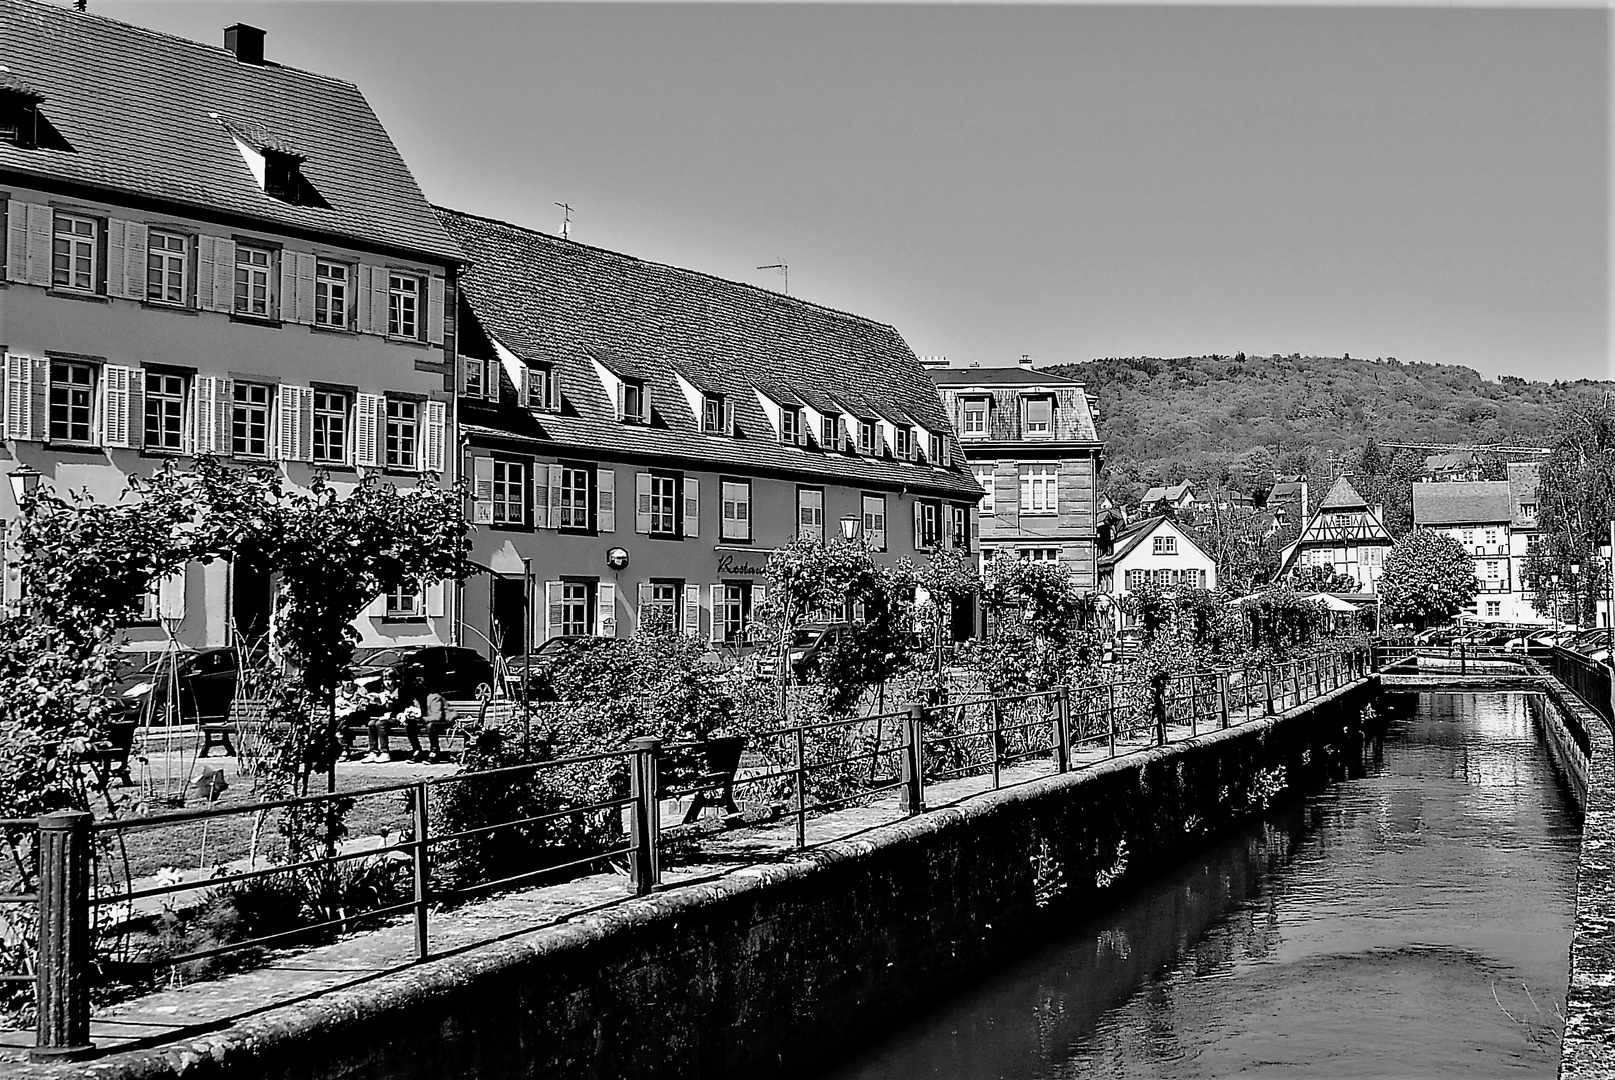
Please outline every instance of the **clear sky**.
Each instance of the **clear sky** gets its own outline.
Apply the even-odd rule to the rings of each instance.
[[[563,201],[575,207],[572,239],[778,289],[783,279],[758,265],[787,261],[792,294],[895,324],[919,354],[1000,364],[1027,352],[1042,364],[1109,356],[1292,352],[1446,362],[1541,379],[1607,375],[1610,12],[1600,9],[972,6],[91,2],[94,11],[212,43],[235,20],[266,27],[269,58],[358,82],[433,201],[558,233]]]

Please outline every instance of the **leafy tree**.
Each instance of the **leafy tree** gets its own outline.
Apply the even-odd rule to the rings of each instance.
[[[1333,565],[1327,564],[1321,567],[1303,567],[1296,571],[1291,580],[1292,587],[1297,591],[1303,593],[1357,593],[1361,591],[1360,583],[1349,575],[1335,571]]]
[[[1019,558],[1001,551],[987,567],[983,577],[982,596],[992,621],[993,635],[1017,634],[1023,630],[1034,638],[1058,646],[1069,642],[1078,629],[1085,607],[1078,599],[1068,568],[1061,564]]]
[[[1443,533],[1421,528],[1413,531],[1396,543],[1387,554],[1378,589],[1384,613],[1392,621],[1412,624],[1418,628],[1447,621],[1474,601],[1478,588],[1471,557],[1459,541]]]
[[[1615,400],[1608,394],[1567,410],[1559,422],[1556,443],[1541,467],[1538,503],[1539,539],[1526,563],[1524,576],[1533,593],[1533,602],[1539,612],[1549,612],[1554,599],[1574,598],[1577,614],[1572,622],[1594,621],[1598,600],[1607,589],[1607,578],[1596,548],[1608,541],[1610,520],[1615,520]],[[1551,583],[1551,574],[1559,575],[1561,585],[1556,590]],[[1571,570],[1579,565],[1579,575]]]

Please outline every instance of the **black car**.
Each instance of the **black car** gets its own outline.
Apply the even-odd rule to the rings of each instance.
[[[622,643],[617,639],[588,635],[552,636],[526,657],[513,657],[507,660],[509,694],[519,699],[523,681],[527,683],[529,699],[536,701],[554,700],[553,680],[556,670],[590,650],[620,648]]]
[[[367,690],[379,690],[385,670],[396,669],[405,685],[439,693],[449,699],[483,699],[491,697],[496,680],[493,664],[474,649],[451,646],[405,646],[374,650],[356,661],[351,670],[356,681]]]
[[[127,718],[144,724],[224,722],[235,695],[239,664],[234,648],[212,648],[163,655],[140,664],[130,663],[119,672],[114,691]]]

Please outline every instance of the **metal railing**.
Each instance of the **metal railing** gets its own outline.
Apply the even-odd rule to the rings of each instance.
[[[1611,703],[1611,670],[1608,662],[1600,662],[1570,650],[1556,647],[1540,658],[1550,672],[1565,686],[1609,723],[1615,724],[1615,712]],[[1583,747],[1585,752],[1590,752],[1589,747]]]
[[[176,895],[239,887],[277,875],[336,874],[339,868],[367,860],[398,868],[400,889],[371,907],[334,909],[324,920],[143,961],[170,968],[246,951],[305,943],[319,935],[407,915],[413,920],[415,958],[430,957],[433,906],[594,866],[625,864],[630,895],[648,895],[661,881],[661,801],[692,793],[662,775],[664,766],[692,747],[644,737],[622,750],[386,785],[244,804],[180,810],[136,818],[95,820],[88,812],[66,812],[6,824],[37,830],[38,889],[3,899],[38,904],[39,942],[34,973],[15,977],[35,982],[39,1019],[33,1056],[45,1061],[90,1053],[88,982],[98,935],[115,936],[147,909]],[[833,719],[779,728],[749,737],[751,765],[732,777],[732,786],[790,811],[797,848],[806,846],[809,817],[895,794],[902,814],[918,815],[945,784],[990,776],[992,789],[1049,775],[1049,770],[1015,770],[1039,760],[1061,773],[1290,710],[1364,677],[1372,668],[1367,649],[1271,664],[923,705],[866,717]],[[281,859],[192,880],[140,881],[128,870],[105,881],[96,873],[97,853],[152,831],[256,815],[255,837],[270,813],[320,814],[360,800],[401,796],[407,812],[406,828],[379,846],[348,849],[326,842],[313,851],[288,848]],[[442,800],[479,784],[495,795],[543,773],[582,769],[594,777],[593,797],[557,805],[530,805],[437,832]],[[556,857],[545,831],[586,821],[617,842]],[[529,861],[478,862],[477,853],[510,848]],[[980,789],[966,785],[952,790],[962,797]]]

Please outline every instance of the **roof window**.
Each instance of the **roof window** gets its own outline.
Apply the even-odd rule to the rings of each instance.
[[[283,138],[270,132],[262,122],[236,120],[212,113],[233,139],[255,181],[265,194],[280,201],[298,205],[328,208],[328,204],[302,173],[302,166],[309,159]]]
[[[4,66],[0,66],[0,141],[24,148],[33,148],[39,145],[38,131],[39,123],[38,105],[44,97]]]

